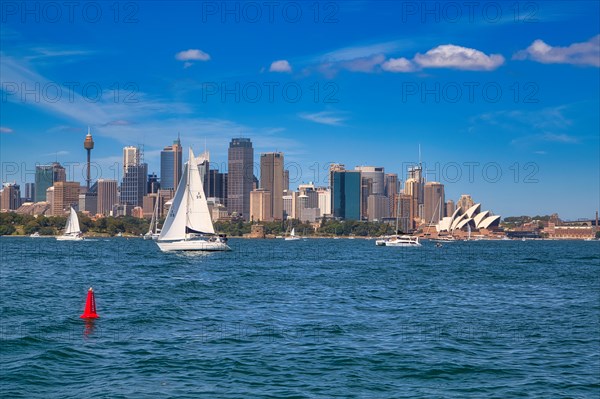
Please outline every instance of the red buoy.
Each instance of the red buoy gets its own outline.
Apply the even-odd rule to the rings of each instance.
[[[94,293],[92,288],[90,287],[88,291],[85,307],[84,312],[80,317],[80,318],[85,319],[94,319],[99,317],[96,312],[96,307]]]

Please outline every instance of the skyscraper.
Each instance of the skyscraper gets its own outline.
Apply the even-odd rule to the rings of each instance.
[[[48,188],[52,186],[55,182],[66,181],[66,173],[64,168],[59,163],[55,162],[50,165],[40,165],[36,166],[35,179],[35,195],[34,202],[46,201],[46,193]]]
[[[169,189],[176,190],[178,184],[182,173],[182,149],[179,137],[178,137],[171,146],[164,147],[163,151],[161,151],[161,169],[160,173],[161,183],[161,189]]]
[[[331,189],[332,207],[333,217],[351,220],[360,220],[361,216],[361,173],[358,171],[350,171],[344,170],[344,165],[334,164],[330,167],[330,179]]]
[[[444,217],[445,204],[444,185],[438,182],[426,182],[424,189],[424,211],[423,218],[426,223],[433,223],[435,224]]]
[[[361,172],[361,212],[362,218],[367,218],[368,198],[371,195],[384,195],[385,182],[384,175],[384,167],[364,166],[356,166],[355,170]]]
[[[445,216],[452,216],[456,208],[453,200],[448,200],[446,203]]]
[[[99,179],[97,182],[97,191],[98,195],[97,202],[97,213],[105,215],[109,215],[112,210],[113,206],[118,203],[117,192],[117,180]]]
[[[271,202],[272,218],[275,220],[283,220],[283,202],[284,180],[284,158],[283,153],[277,152],[265,153],[261,154],[260,163],[260,187],[271,192]]]
[[[141,155],[139,149],[136,147],[125,147],[123,151],[124,166],[124,173],[121,188],[121,193],[120,202],[122,205],[139,206],[143,206],[143,197],[147,191],[147,182],[148,168],[146,163],[141,163],[140,160]]]
[[[0,211],[7,211],[14,210],[18,209],[21,204],[20,186],[15,183],[5,183],[2,188],[0,192]]]
[[[464,213],[465,212],[475,204],[471,196],[471,195],[466,194],[462,194],[456,205],[456,207],[457,207],[461,208],[461,212]]]
[[[54,184],[54,199],[51,210],[52,215],[57,216],[63,215],[68,212],[71,206],[78,208],[79,198],[79,192],[80,186],[78,182],[64,182],[60,181],[55,183]]]
[[[123,173],[126,173],[127,167],[131,166],[135,166],[139,164],[140,155],[138,147],[132,146],[128,146],[123,148]]]
[[[254,221],[272,221],[272,211],[271,207],[272,203],[272,195],[270,191],[262,188],[254,190],[250,193],[250,219]]]
[[[160,188],[160,184],[158,178],[158,176],[154,173],[152,173],[148,175],[147,185],[148,183],[147,189],[147,193],[157,193]]]
[[[35,197],[35,183],[25,183],[25,191],[24,198],[25,196],[25,201],[29,202],[33,202]]]
[[[384,191],[384,195],[388,198],[389,202],[389,210],[390,216],[395,217],[396,213],[397,203],[397,196],[399,192],[399,184],[398,175],[394,173],[385,173]]]
[[[228,208],[230,213],[236,213],[243,216],[246,221],[249,221],[250,205],[250,194],[253,184],[253,154],[254,156],[251,140],[247,138],[233,138],[230,143],[228,153],[228,178],[227,188]]]

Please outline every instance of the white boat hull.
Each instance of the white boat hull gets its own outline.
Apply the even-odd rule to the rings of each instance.
[[[289,237],[285,237],[284,240],[289,241],[300,240],[300,237],[297,237],[293,236],[295,237],[287,236]]]
[[[168,241],[155,241],[162,252],[181,251],[228,251],[232,249],[229,246],[223,242],[219,241],[210,241],[202,239],[189,239],[191,240]]]
[[[409,237],[400,237],[398,238],[392,237],[389,238],[379,239],[374,243],[378,246],[401,247],[421,247],[422,245],[417,238]]]
[[[56,240],[61,241],[83,241],[84,239],[84,238],[80,236],[75,236],[63,235],[61,236],[55,236]]]

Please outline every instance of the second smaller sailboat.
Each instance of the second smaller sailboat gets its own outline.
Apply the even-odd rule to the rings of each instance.
[[[74,207],[70,207],[70,211],[69,216],[66,223],[64,233],[60,236],[56,236],[56,239],[60,241],[80,241],[84,239],[81,231],[77,214],[73,208]]]

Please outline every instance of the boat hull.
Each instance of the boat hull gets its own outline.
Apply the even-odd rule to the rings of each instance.
[[[232,249],[226,244],[222,242],[218,241],[210,241],[197,239],[195,240],[165,241],[156,241],[157,245],[164,252],[181,251],[228,251]]]
[[[417,238],[408,237],[404,237],[396,238],[392,237],[390,238],[379,239],[375,241],[376,246],[402,247],[421,247],[422,245]]]

